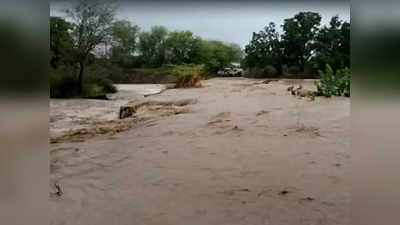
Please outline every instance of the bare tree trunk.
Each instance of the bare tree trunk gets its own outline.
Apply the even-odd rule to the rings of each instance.
[[[82,95],[83,89],[83,76],[84,68],[84,64],[83,62],[79,62],[80,67],[78,79],[79,79],[79,95]]]

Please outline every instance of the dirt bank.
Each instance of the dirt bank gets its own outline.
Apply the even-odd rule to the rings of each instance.
[[[139,112],[145,115],[155,115],[150,119],[137,123],[125,132],[116,133],[111,138],[102,135],[93,137],[82,142],[64,142],[51,145],[51,199],[53,224],[89,225],[130,224],[164,225],[188,224],[199,225],[267,225],[349,224],[349,188],[344,176],[348,173],[349,153],[349,120],[350,102],[348,98],[317,98],[313,101],[295,98],[287,90],[288,85],[301,84],[304,88],[313,89],[313,80],[282,80],[266,83],[259,80],[236,78],[220,78],[203,81],[203,88],[185,89],[173,89],[145,98],[154,102],[177,101],[184,99],[196,99],[196,103],[189,106],[190,112],[165,116],[156,113],[163,108],[154,108]],[[79,103],[72,100],[51,101],[51,127],[57,122],[57,115],[64,114],[57,125],[62,128],[62,121],[66,122],[82,111],[90,118],[105,122],[111,115],[118,117],[119,106],[128,102],[109,101],[109,105],[96,108],[97,100],[83,100]]]

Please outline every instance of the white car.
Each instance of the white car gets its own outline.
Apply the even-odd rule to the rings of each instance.
[[[217,74],[221,76],[228,77],[232,76],[234,77],[238,77],[242,76],[242,71],[241,73],[240,69],[232,68],[224,68],[224,69],[217,72]]]

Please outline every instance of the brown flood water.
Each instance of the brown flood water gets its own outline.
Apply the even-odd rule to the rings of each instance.
[[[182,113],[159,113],[172,109],[158,106],[143,109],[140,114],[147,118],[136,122],[124,132],[114,132],[76,140],[67,138],[51,145],[51,188],[50,201],[52,205],[52,224],[77,225],[112,225],[274,225],[349,224],[349,187],[346,177],[348,170],[350,137],[350,100],[346,98],[316,98],[312,101],[291,96],[286,89],[292,83],[300,83],[306,88],[313,88],[313,80],[281,80],[263,85],[260,80],[238,78],[218,78],[204,81],[203,88],[183,89],[173,89],[145,98],[149,100],[172,101],[195,98],[197,103],[184,106]],[[117,120],[119,106],[135,99],[145,99],[139,94],[124,92],[123,97],[113,101],[87,100],[51,100],[51,136],[55,137],[66,133],[78,125],[88,130],[109,124],[132,123],[130,119]],[[61,193],[57,196],[55,186],[60,187]]]

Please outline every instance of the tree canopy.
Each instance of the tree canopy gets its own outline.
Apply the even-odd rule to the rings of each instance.
[[[89,55],[98,45],[106,42],[110,39],[111,31],[111,26],[114,20],[116,8],[114,5],[100,0],[81,0],[71,9],[66,9],[67,16],[74,22],[71,34],[73,42],[74,57],[80,66],[79,74],[80,92],[82,91],[84,68]]]
[[[113,23],[111,27],[111,60],[120,63],[126,60],[132,60],[132,57],[137,49],[137,40],[139,33],[140,28],[136,25],[132,25],[130,21],[124,20],[118,20]]]
[[[199,51],[201,39],[199,37],[195,37],[191,31],[175,31],[170,33],[169,33],[168,37],[166,41],[166,49],[167,61],[173,64],[192,63],[199,59]]]
[[[167,27],[159,26],[152,27],[150,32],[142,32],[139,36],[139,50],[143,59],[143,62],[148,66],[159,66],[163,64],[165,59],[165,53],[166,41],[168,33]]]
[[[279,68],[282,60],[283,55],[282,54],[280,36],[276,29],[276,25],[272,21],[269,25],[259,32],[253,32],[252,40],[250,42],[245,48],[245,51],[247,55],[245,61],[245,65],[248,67],[258,67],[262,68],[267,65],[271,65],[276,66]]]
[[[305,65],[309,60],[315,51],[316,49],[316,37],[317,37],[321,20],[321,16],[317,13],[311,12],[301,12],[297,14],[292,18],[285,19],[283,27],[284,32],[282,36],[282,43],[284,47],[283,53],[285,62],[290,66],[294,65],[299,66],[300,71],[304,72]]]
[[[61,18],[57,17],[50,17],[50,52],[51,56],[50,63],[53,68],[57,68],[61,61],[66,61],[70,55],[73,43],[70,33],[72,26],[73,25]]]
[[[245,48],[246,55],[244,61],[244,66],[248,68],[258,68],[263,69],[267,66],[273,66],[279,74],[296,72],[299,73],[309,73],[305,68],[311,68],[311,72],[316,70],[325,68],[325,64],[330,64],[334,69],[348,67],[350,66],[350,23],[341,21],[338,16],[334,16],[331,20],[329,26],[320,27],[321,17],[318,13],[312,12],[300,12],[293,17],[284,20],[283,29],[283,34],[278,34],[275,23],[270,23],[262,30],[258,32],[254,32],[251,41]]]

